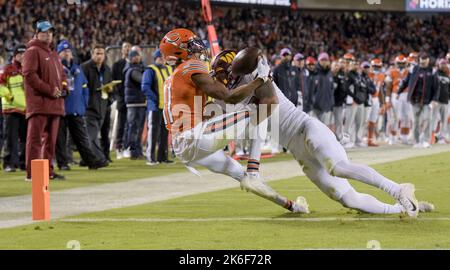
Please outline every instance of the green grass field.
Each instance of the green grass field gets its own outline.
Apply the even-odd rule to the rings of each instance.
[[[416,221],[396,215],[382,216],[364,214],[344,208],[339,204],[329,199],[304,177],[293,178],[276,181],[270,183],[277,191],[293,199],[300,194],[308,199],[312,213],[308,215],[292,214],[269,202],[238,189],[231,189],[178,198],[144,205],[87,214],[54,221],[0,230],[0,249],[65,249],[69,240],[79,241],[81,249],[335,249],[367,249],[369,240],[379,241],[381,249],[450,249],[450,168],[449,164],[450,152],[373,166],[385,175],[400,182],[413,182],[416,186],[418,199],[432,201],[437,207],[436,212],[423,214]],[[358,191],[368,192],[387,202],[394,202],[386,194],[374,188],[352,181]]]

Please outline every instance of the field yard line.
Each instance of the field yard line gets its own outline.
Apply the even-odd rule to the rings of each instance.
[[[357,218],[334,217],[314,218],[274,218],[252,217],[220,218],[75,218],[61,219],[57,222],[80,223],[113,222],[147,222],[151,223],[156,222],[216,222],[239,221],[284,221],[307,222],[339,221],[404,221],[398,217],[379,217]],[[450,221],[450,217],[438,217],[434,218],[418,218],[413,220],[422,221]],[[412,220],[411,218],[406,220]]]
[[[216,174],[206,171],[202,171],[202,178],[188,172],[118,183],[104,184],[58,191],[50,193],[51,201],[51,213],[52,219],[88,213],[150,203],[185,196],[231,188],[239,187],[238,182],[226,176]],[[415,149],[405,146],[401,146],[353,149],[349,151],[349,158],[356,162],[367,164],[375,164],[400,160],[412,157],[423,156],[450,151],[450,145],[436,145],[428,149]],[[31,195],[0,198],[0,229],[34,223],[31,219]],[[268,182],[303,175],[295,160],[263,163],[261,167],[262,174]]]

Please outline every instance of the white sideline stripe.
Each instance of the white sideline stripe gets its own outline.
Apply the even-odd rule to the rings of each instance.
[[[253,217],[240,217],[235,218],[84,218],[66,219],[56,220],[62,222],[74,223],[81,222],[79,223],[86,222],[86,223],[93,222],[146,222],[150,223],[155,222],[210,222],[233,221],[284,221],[307,222],[339,221],[402,221],[402,219],[398,217],[391,217],[347,218],[332,217],[316,218],[275,218]],[[405,220],[430,221],[450,221],[450,217],[445,217],[429,218],[421,218],[413,219],[405,218]]]
[[[52,220],[74,217],[83,214],[152,203],[181,197],[232,188],[239,189],[239,184],[234,181],[230,181],[229,177],[202,170],[202,178],[187,172],[182,172],[166,175],[151,177],[151,171],[148,178],[115,183],[100,184],[57,191],[51,191],[50,200]],[[382,146],[377,149],[353,149],[349,152],[349,156],[352,161],[370,165],[395,161],[413,157],[430,155],[450,151],[450,145],[436,145],[429,149],[414,149],[410,147],[397,145],[390,148]],[[0,229],[36,223],[32,218],[31,208],[32,200],[30,194],[11,197],[0,197]],[[262,164],[261,169],[265,181],[272,181],[300,176],[304,175],[295,160],[272,162]],[[297,193],[308,192],[320,192],[309,189],[303,191],[299,189]],[[442,187],[435,192],[443,192]]]

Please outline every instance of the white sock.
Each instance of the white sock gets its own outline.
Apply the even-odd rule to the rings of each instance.
[[[341,161],[335,165],[330,173],[334,176],[345,178],[353,179],[367,184],[381,189],[389,194],[396,199],[398,199],[400,192],[400,185],[387,178],[383,176],[373,169],[365,165],[360,164],[356,164],[345,161]]]
[[[397,214],[402,213],[404,208],[399,204],[392,205],[381,202],[374,197],[368,194],[359,193],[354,190],[350,190],[341,198],[340,202],[345,206],[349,208],[356,209],[362,211],[366,213],[379,214]]]

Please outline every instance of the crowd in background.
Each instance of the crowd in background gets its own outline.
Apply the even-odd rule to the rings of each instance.
[[[368,58],[377,57],[384,61],[393,61],[393,56],[399,52],[427,50],[433,56],[442,57],[448,49],[450,34],[450,19],[443,14],[431,16],[399,13],[356,12],[327,12],[293,11],[289,9],[234,8],[214,6],[214,24],[222,47],[239,49],[248,46],[257,46],[264,49],[269,56],[277,54],[281,48],[290,47],[307,55],[317,56],[322,51],[326,51],[335,58],[351,51],[357,58]],[[82,6],[63,4],[57,0],[23,0],[19,1],[5,1],[0,7],[0,51],[11,50],[18,44],[24,44],[33,37],[32,23],[38,14],[50,14],[57,30],[56,40],[66,39],[72,44],[76,44],[77,53],[83,61],[88,59],[92,44],[121,45],[121,41],[128,41],[133,44],[158,44],[163,34],[176,27],[182,26],[191,29],[206,40],[206,29],[199,2],[183,1],[151,1],[129,0],[101,1],[82,1]]]
[[[448,129],[450,84],[449,71],[450,53],[431,63],[429,54],[424,51],[420,53],[412,52],[406,56],[400,53],[395,57],[394,64],[384,63],[380,58],[364,59],[358,60],[353,54],[347,53],[333,62],[325,51],[321,53],[317,59],[311,56],[307,57],[301,53],[293,54],[289,48],[285,48],[280,51],[279,62],[274,68],[273,73],[274,80],[288,98],[305,112],[317,118],[335,132],[337,138],[346,148],[361,147],[376,147],[379,143],[412,145],[416,148],[428,148],[433,143],[447,143],[450,138],[450,130]]]
[[[27,170],[27,181],[31,178],[30,160],[36,158],[47,158],[52,161],[50,172],[51,179],[65,179],[53,171],[53,163],[61,170],[69,170],[74,161],[72,152],[75,148],[81,155],[80,165],[93,169],[105,168],[112,160],[110,152],[113,107],[117,110],[117,128],[113,135],[117,159],[125,158],[146,160],[146,164],[170,163],[168,137],[162,116],[163,100],[163,83],[172,72],[158,50],[151,56],[153,65],[143,65],[143,53],[138,44],[157,44],[165,33],[177,27],[188,27],[206,40],[205,26],[199,9],[182,1],[85,1],[80,5],[62,5],[57,1],[4,1],[0,6],[0,51],[11,53],[10,63],[3,68],[0,80],[2,104],[0,147],[3,151],[3,169],[7,172]],[[215,24],[222,48],[261,47],[270,58],[273,66],[273,79],[289,99],[307,113],[321,120],[335,132],[338,139],[346,148],[372,146],[380,142],[412,144],[416,147],[428,147],[435,141],[445,143],[449,138],[447,129],[449,80],[448,75],[449,19],[442,15],[422,17],[391,13],[327,13],[261,9],[236,9],[228,8],[215,8]],[[39,56],[36,51],[51,52],[57,70],[51,71],[29,60]],[[121,45],[121,58],[110,67],[106,63],[106,47],[110,45]],[[41,15],[51,15],[51,21],[37,20]],[[59,83],[45,82],[56,75]],[[244,146],[237,147],[238,155],[245,152]],[[51,73],[50,77],[42,74],[41,68]],[[271,152],[278,151],[276,144]],[[45,103],[45,110],[38,102]]]

